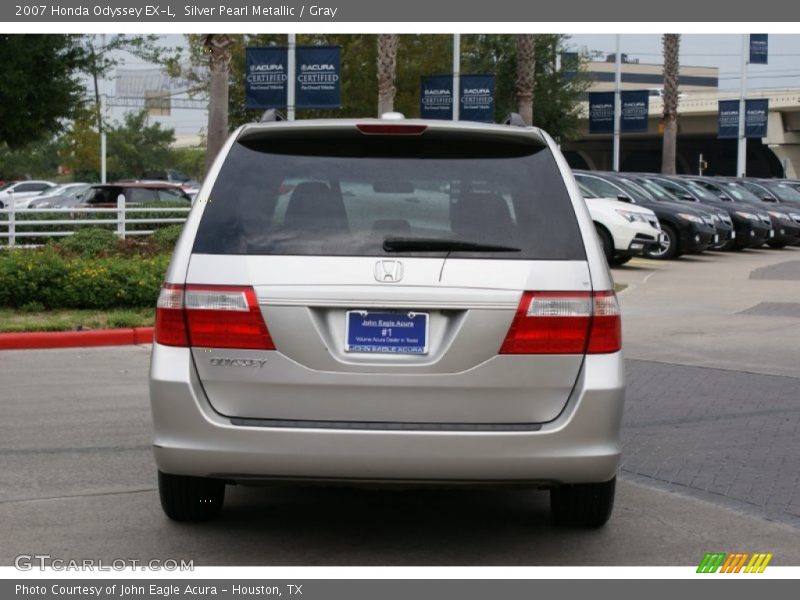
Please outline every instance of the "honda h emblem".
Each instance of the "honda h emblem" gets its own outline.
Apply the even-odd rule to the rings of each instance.
[[[403,276],[403,266],[400,261],[390,260],[381,260],[376,263],[374,274],[376,280],[380,282],[399,282]]]

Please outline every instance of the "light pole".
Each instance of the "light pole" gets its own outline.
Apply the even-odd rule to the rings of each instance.
[[[621,71],[620,34],[616,34],[615,74],[614,110],[613,141],[613,171],[618,172],[620,167],[620,134],[621,112]]]
[[[458,121],[460,117],[460,34],[457,33],[453,35],[453,79],[452,110],[452,118],[454,121]]]
[[[742,177],[746,176],[746,163],[747,141],[745,136],[746,130],[745,126],[746,122],[746,111],[747,77],[747,55],[746,57],[748,35],[743,33],[742,38],[741,67],[741,83],[739,105],[738,136],[737,155],[737,176]]]

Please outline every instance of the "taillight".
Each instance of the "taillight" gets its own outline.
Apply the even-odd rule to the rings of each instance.
[[[621,327],[619,306],[614,292],[529,292],[524,293],[508,333],[499,351],[500,354],[558,354],[609,353],[618,351],[621,347]]]
[[[270,350],[276,349],[262,317],[253,287],[192,285],[182,286],[167,284],[161,290],[157,306],[155,334],[155,341],[165,345]]]
[[[369,135],[420,135],[427,129],[427,125],[411,124],[376,124],[371,123],[367,124],[359,124],[355,126],[361,133]]]
[[[618,352],[621,348],[622,341],[620,309],[616,294],[612,291],[594,292],[594,311],[587,349],[587,354],[597,354]]]
[[[155,342],[163,345],[176,346],[188,346],[188,340],[183,308],[183,286],[165,283],[160,292],[157,303],[154,336]]]

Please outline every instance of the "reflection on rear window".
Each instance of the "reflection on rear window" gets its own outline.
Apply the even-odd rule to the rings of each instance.
[[[332,138],[244,142],[234,146],[215,183],[201,221],[193,250],[198,253],[268,255],[272,254],[373,256],[387,255],[382,243],[388,238],[416,238],[453,240],[518,247],[520,252],[504,254],[459,251],[458,256],[504,258],[581,259],[585,257],[577,222],[569,197],[551,153],[545,148],[524,143],[494,143],[472,139],[457,140],[433,137],[393,138],[346,134]]]

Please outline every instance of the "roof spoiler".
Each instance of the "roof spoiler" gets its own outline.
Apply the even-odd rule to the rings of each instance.
[[[516,127],[527,127],[528,125],[524,121],[520,114],[512,112],[507,115],[503,121],[503,124]]]
[[[267,109],[262,115],[259,122],[261,123],[272,122],[287,121],[286,117],[281,113],[275,109]]]

